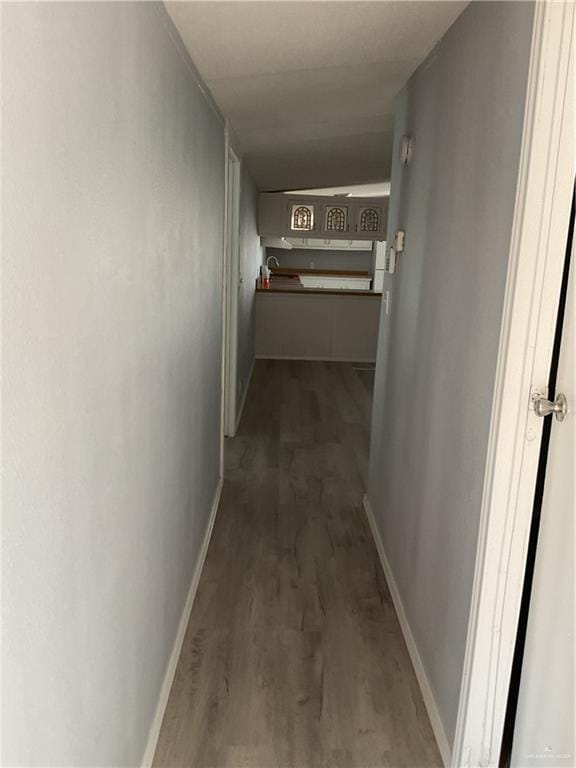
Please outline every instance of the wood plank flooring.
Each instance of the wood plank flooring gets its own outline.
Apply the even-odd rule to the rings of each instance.
[[[226,477],[221,504],[160,735],[154,766],[177,768],[411,768],[442,765],[361,503],[366,479],[373,374],[347,364],[282,361],[257,361],[238,435],[227,443]]]

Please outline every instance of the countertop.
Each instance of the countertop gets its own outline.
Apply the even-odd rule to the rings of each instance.
[[[371,297],[379,297],[383,294],[379,291],[335,288],[319,288],[303,287],[298,278],[298,274],[314,274],[319,275],[363,277],[369,276],[367,272],[338,271],[299,269],[298,271],[274,268],[272,272],[269,289],[262,287],[260,278],[256,282],[256,292],[261,293],[285,293],[304,294],[345,295]]]

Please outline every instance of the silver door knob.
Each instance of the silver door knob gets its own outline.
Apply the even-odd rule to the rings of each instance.
[[[561,422],[565,419],[568,412],[568,406],[566,397],[563,393],[559,393],[553,403],[551,401],[542,397],[535,398],[534,403],[535,414],[543,418],[553,413],[557,421]]]

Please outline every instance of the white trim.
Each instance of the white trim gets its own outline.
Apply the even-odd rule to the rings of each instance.
[[[475,574],[453,755],[453,766],[498,766],[526,559],[526,553],[543,424],[530,407],[530,393],[536,389],[546,391],[568,225],[574,173],[573,120],[568,73],[574,17],[574,4],[536,3],[519,174],[489,438]]]
[[[224,133],[224,207],[222,236],[221,295],[221,312],[222,332],[221,355],[221,397],[220,420],[220,477],[224,476],[224,440],[226,432],[227,404],[227,348],[228,340],[227,323],[228,309],[227,304],[228,298],[227,272],[228,266],[228,170],[229,148],[229,126],[226,122]]]
[[[224,321],[223,331],[224,337],[224,416],[223,429],[224,435],[231,436],[235,435],[237,404],[237,383],[238,322],[239,258],[239,227],[240,207],[241,163],[230,142],[230,132],[227,126],[226,135],[226,211],[225,268],[223,279],[225,284]],[[232,188],[230,188],[230,172],[232,168]]]
[[[172,650],[166,670],[153,720],[150,729],[147,743],[141,764],[142,768],[151,768],[153,761],[161,727],[173,682],[185,635],[208,549],[217,513],[224,481],[220,479],[216,488],[204,537],[192,578],[185,604],[181,616]]]
[[[252,377],[254,369],[255,362],[255,358],[253,358],[248,376],[247,375],[246,383],[239,408],[237,412],[237,417],[236,421],[234,434],[236,434],[240,424],[244,408]]]
[[[272,355],[261,355],[257,354],[254,359],[271,360],[285,360],[321,362],[335,362],[358,363],[366,363],[375,364],[375,358],[361,358],[339,357],[335,356],[331,357],[325,356],[306,356],[302,355],[294,356]]]
[[[365,494],[363,498],[363,504],[385,576],[407,648],[428,714],[441,757],[446,768],[451,765],[451,750],[431,687],[404,609],[401,597],[389,562],[385,553],[384,547],[368,496]]]

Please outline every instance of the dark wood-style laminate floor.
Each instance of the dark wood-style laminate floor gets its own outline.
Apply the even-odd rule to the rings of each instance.
[[[442,765],[361,503],[366,480],[373,373],[348,364],[289,361],[257,361],[239,433],[227,443],[226,476],[222,499],[160,735],[154,763],[157,768],[411,768]]]

